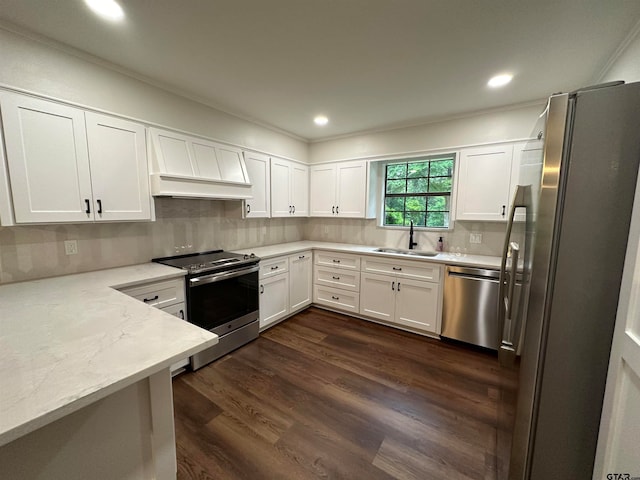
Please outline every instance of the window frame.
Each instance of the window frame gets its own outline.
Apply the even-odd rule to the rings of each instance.
[[[440,232],[453,230],[455,218],[455,197],[458,151],[444,151],[446,152],[406,156],[399,156],[395,158],[382,161],[379,163],[380,167],[379,173],[381,180],[379,217],[378,226],[384,228],[405,230],[410,228],[409,225],[403,225],[385,224],[386,198],[391,198],[424,197],[449,196],[449,210],[443,210],[449,214],[449,219],[448,226],[438,227],[414,224],[414,228],[426,231]],[[451,175],[441,176],[413,177],[416,178],[424,178],[428,181],[432,178],[451,178],[451,189],[447,192],[431,192],[415,193],[387,194],[388,169],[388,165],[407,164],[427,161],[430,162],[440,160],[452,160],[452,164]],[[425,205],[425,224],[428,210],[427,205]],[[405,181],[412,179],[408,175],[404,177]],[[405,215],[408,210],[402,210]]]

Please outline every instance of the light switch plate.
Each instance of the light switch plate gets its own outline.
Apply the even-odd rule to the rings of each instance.
[[[65,254],[68,255],[74,255],[78,253],[78,251],[77,240],[66,240],[68,241],[64,241]]]
[[[481,244],[482,242],[482,234],[480,233],[471,233],[470,236],[469,242],[472,244]]]

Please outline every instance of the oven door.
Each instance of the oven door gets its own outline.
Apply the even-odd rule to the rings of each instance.
[[[187,294],[188,306],[188,318],[190,322],[221,336],[258,319],[259,314],[258,274],[259,265],[253,265],[249,267],[190,278]]]

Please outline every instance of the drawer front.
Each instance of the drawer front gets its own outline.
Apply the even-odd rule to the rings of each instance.
[[[325,286],[347,290],[355,292],[359,292],[360,288],[360,272],[354,272],[343,269],[319,266],[315,265],[314,284]]]
[[[161,308],[161,310],[183,320],[187,320],[186,306],[184,302],[178,303]]]
[[[277,257],[277,258],[266,260],[260,262],[260,268],[259,275],[260,279],[268,278],[276,275],[288,272],[289,268],[288,261],[288,257]]]
[[[390,259],[379,259],[372,257],[364,257],[362,263],[362,272],[385,274],[394,274],[401,278],[415,279],[425,281],[440,282],[442,266],[437,264],[427,263],[420,261],[392,260]]]
[[[315,264],[321,266],[325,266],[349,270],[360,271],[360,258],[358,255],[346,254],[323,251],[316,251],[314,255],[315,257]]]
[[[138,286],[125,288],[119,291],[144,302],[149,305],[158,308],[163,308],[167,306],[185,301],[184,279],[178,279],[152,283]]]
[[[314,303],[349,312],[355,313],[357,314],[359,310],[359,294],[357,293],[334,288],[316,285],[314,288]]]

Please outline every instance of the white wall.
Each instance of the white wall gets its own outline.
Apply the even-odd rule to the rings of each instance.
[[[6,30],[0,26],[0,84],[50,96],[63,100],[84,105],[194,133],[270,153],[303,161],[307,160],[307,143],[289,136],[241,119],[145,83],[132,77],[78,57],[60,49]]]
[[[368,133],[330,140],[311,143],[309,150],[309,162],[314,163],[344,159],[380,156],[458,147],[463,146],[530,138],[537,120],[545,105],[546,99],[530,105],[492,111],[412,127]]]
[[[606,82],[618,80],[624,80],[626,83],[640,81],[640,28],[636,28],[635,34],[629,38],[629,43],[620,51],[618,56],[612,63],[607,71],[601,79],[602,82]]]

